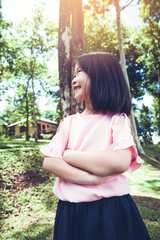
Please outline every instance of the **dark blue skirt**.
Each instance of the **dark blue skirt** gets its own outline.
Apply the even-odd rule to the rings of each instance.
[[[54,240],[150,240],[149,234],[137,208],[134,202],[129,194],[123,196],[117,197],[105,198],[92,202],[72,203],[59,200],[56,216],[54,230]]]

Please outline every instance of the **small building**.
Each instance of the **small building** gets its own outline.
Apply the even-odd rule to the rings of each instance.
[[[37,119],[37,121],[38,126],[39,134],[41,133],[48,134],[55,134],[55,133],[57,129],[58,124],[57,123],[47,119],[43,118],[41,118]],[[26,119],[24,119],[22,120],[9,125],[8,128],[10,128],[10,135],[17,137],[19,137],[25,134],[26,132]],[[33,136],[34,134],[34,127],[33,123],[29,120],[29,128],[28,133],[29,131],[29,136]]]

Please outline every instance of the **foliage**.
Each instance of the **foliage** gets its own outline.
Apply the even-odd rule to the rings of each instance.
[[[61,119],[63,118],[62,115],[60,100],[60,93],[59,84],[56,84],[54,90],[55,91],[51,91],[50,89],[48,96],[49,94],[52,98],[53,100],[54,98],[53,103],[57,104],[56,105],[56,109],[54,113],[52,110],[47,110],[40,113],[41,115],[42,116],[46,118],[56,122],[59,123],[60,123]]]
[[[159,46],[160,38],[160,24],[159,26],[160,18],[160,2],[155,0],[151,1],[145,0],[141,0],[140,14],[142,19],[144,23],[142,27],[140,28],[136,38],[137,40],[136,44],[137,46],[137,50],[138,48],[140,53],[141,51],[141,56],[139,57],[138,62],[143,62],[143,65],[145,65],[145,86],[150,93],[155,96],[159,97],[159,89],[158,76],[160,73],[160,44]]]
[[[7,79],[7,77],[6,70],[9,70],[11,74],[13,71],[13,59],[14,59],[16,55],[16,51],[17,49],[12,47],[9,42],[8,37],[6,34],[6,33],[12,26],[12,24],[8,22],[5,21],[3,17],[1,11],[0,13],[0,84],[2,81],[2,76],[4,76],[4,74]],[[11,38],[11,34],[9,34],[10,36]],[[4,86],[3,86],[4,88],[6,87]],[[1,99],[1,94],[0,97]]]
[[[51,73],[48,68],[48,64],[51,58],[55,52],[54,49],[57,49],[57,28],[55,24],[50,20],[46,18],[44,8],[44,3],[42,3],[35,8],[33,19],[31,21],[24,19],[22,23],[17,26],[11,26],[4,31],[3,32],[3,37],[2,42],[3,44],[7,38],[8,48],[10,49],[16,54],[12,55],[12,69],[10,68],[10,64],[7,57],[7,50],[5,49],[2,56],[3,64],[6,68],[3,71],[2,77],[3,81],[7,80],[6,87],[8,89],[11,85],[15,90],[15,92],[13,104],[14,105],[13,110],[17,118],[27,118],[29,114],[30,116],[34,116],[34,122],[35,120],[35,114],[39,115],[37,100],[42,90],[47,92],[48,91],[51,79]],[[11,102],[10,98],[7,100]]]
[[[137,49],[135,44],[132,40],[130,36],[134,37],[135,33],[136,30],[129,27],[124,27],[125,29],[125,31],[123,31],[124,41],[125,54],[127,71],[129,79],[131,92],[131,96],[134,98],[139,100],[142,99],[144,94],[145,94],[144,81],[144,76],[145,68],[142,62],[138,62],[138,60],[141,55],[141,54]]]
[[[146,26],[140,30],[139,34],[137,34],[137,29],[125,26],[122,26],[123,33],[125,54],[127,71],[128,74],[131,92],[131,96],[139,100],[143,99],[143,95],[145,94],[146,90],[149,90],[151,94],[153,94],[155,98],[154,102],[157,102],[153,105],[157,107],[154,111],[156,116],[158,113],[158,100],[160,92],[158,82],[151,83],[152,77],[158,73],[155,71],[156,65],[150,60],[149,55],[155,55],[156,49],[152,51],[154,44],[152,46],[152,42],[157,36],[158,32],[156,29],[152,29],[150,25],[146,29]],[[118,44],[117,37],[115,33],[116,29],[115,19],[111,16],[111,8],[114,1],[108,1],[90,0],[86,6],[85,19],[85,31],[86,51],[102,51],[109,52],[119,57],[118,48]],[[145,133],[147,133],[145,136],[146,141],[151,141],[151,133],[153,130],[159,131],[159,125],[158,120],[150,124],[145,125]],[[159,11],[158,8],[159,3],[156,3],[156,7],[152,9],[154,9],[151,15],[148,10],[144,10],[146,5],[144,3],[142,11],[149,15],[145,15],[154,22],[155,26],[157,26],[158,17],[154,17],[154,13]],[[154,31],[153,36],[151,36],[152,41],[145,38],[148,36],[144,34],[144,30],[149,32]],[[121,7],[121,10],[127,6],[133,1],[128,1],[127,5]],[[144,52],[148,48],[150,48],[150,52],[149,52],[144,55]],[[148,68],[147,62],[153,66]],[[144,109],[142,109],[141,117],[144,113]],[[149,8],[151,12],[152,10],[147,4],[147,9]],[[150,71],[151,75],[147,77]],[[140,124],[144,126],[144,122]],[[143,50],[143,46],[148,46],[144,48]],[[149,124],[149,120],[145,119],[147,120]],[[153,124],[155,125],[153,129]],[[158,48],[157,41],[156,43]]]
[[[91,12],[85,11],[85,47],[87,52],[88,52],[100,51],[109,52],[115,55],[118,55],[118,43],[117,38],[115,34],[116,28],[115,22],[113,19],[111,14],[109,13],[106,15],[99,15],[95,17],[95,16],[90,14],[90,13]]]
[[[151,1],[145,0],[141,0],[140,11],[140,15],[143,20],[143,23],[142,27],[138,29],[137,33],[134,38],[134,44],[137,50],[135,51],[139,52],[139,56],[136,60],[137,64],[142,64],[141,72],[143,73],[143,88],[147,90],[154,98],[153,103],[154,101],[153,108],[154,108],[153,113],[155,118],[153,122],[154,126],[154,130],[159,134],[160,123],[159,120],[159,109],[160,89],[160,85],[159,81],[160,77],[160,44],[159,46],[160,38],[160,24],[159,26],[160,18],[160,2],[155,0]]]
[[[113,19],[113,15],[112,11],[107,10],[106,6],[107,2],[101,2],[97,1],[88,1],[90,2],[94,2],[94,5],[85,7],[88,9],[85,12],[85,43],[87,52],[94,51],[102,51],[111,53],[119,58],[119,49],[117,35],[117,29],[115,17]],[[134,36],[134,32],[131,27],[123,26],[122,30],[123,30],[124,45],[126,61],[127,71],[129,79],[131,92],[132,97],[140,99],[144,94],[144,88],[143,83],[144,79],[143,66],[141,62],[138,63],[137,60],[141,55],[137,49],[134,43],[132,40],[131,36]],[[94,6],[95,7],[94,12],[93,10]],[[102,7],[104,3],[104,8]],[[95,14],[92,14],[93,11]],[[100,10],[101,7],[101,12]]]
[[[153,105],[154,109],[153,111],[154,119],[154,123],[155,129],[159,136],[160,136],[160,98],[156,97],[155,97],[153,101]]]
[[[141,111],[139,112],[138,119],[138,127],[142,129],[143,131],[144,129],[143,136],[145,143],[152,143],[152,134],[154,130],[153,127],[153,115],[151,111],[150,111],[148,107],[143,104],[142,107]]]

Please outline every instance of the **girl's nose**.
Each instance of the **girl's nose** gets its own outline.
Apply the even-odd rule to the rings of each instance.
[[[74,77],[72,81],[72,85],[74,86],[75,85],[77,81],[76,82],[76,77]]]

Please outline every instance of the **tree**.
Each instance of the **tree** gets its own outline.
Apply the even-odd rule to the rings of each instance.
[[[48,84],[47,79],[48,68],[47,64],[53,54],[57,44],[56,37],[57,30],[53,22],[47,19],[44,14],[44,5],[43,4],[36,8],[34,14],[33,19],[29,22],[26,18],[17,28],[11,29],[12,37],[10,40],[10,45],[16,49],[16,57],[12,59],[13,63],[13,72],[16,78],[16,85],[23,84],[25,90],[26,108],[27,125],[26,129],[28,129],[29,97],[28,93],[32,90],[32,95],[33,99],[32,104],[33,115],[35,130],[35,142],[38,138],[38,131],[36,119],[36,97],[43,87],[44,90]],[[26,139],[28,139],[28,135],[26,131]]]
[[[153,122],[155,127],[155,129],[158,134],[156,135],[160,136],[160,98],[158,97],[154,97],[153,102],[153,108],[154,106],[153,113],[154,118]]]
[[[153,85],[156,82],[160,81],[160,24],[159,26],[160,18],[160,2],[155,0],[150,1],[146,0],[141,0],[140,14],[142,19],[143,19],[144,24],[141,30],[141,36],[139,33],[140,40],[139,38],[140,43],[140,47],[142,47],[143,56],[142,56],[141,60],[144,60],[147,67],[147,69],[146,76],[151,77],[152,83]],[[155,75],[153,75],[153,72],[155,72]],[[150,86],[150,82],[149,80],[149,84]]]
[[[62,116],[65,117],[70,114],[70,110],[71,92],[71,70],[70,49],[70,20],[71,4],[70,0],[60,0],[60,4],[59,23],[59,29],[58,48],[59,68],[59,74],[60,90],[61,108]]]
[[[124,76],[128,85],[129,90],[130,88],[129,80],[126,68],[125,57],[124,49],[123,44],[123,39],[121,26],[120,15],[120,11],[119,0],[114,0],[115,6],[116,6],[116,10],[117,14],[116,15],[117,19],[118,37],[119,48],[120,58],[120,62]],[[135,120],[133,112],[133,110],[131,110],[130,119],[131,121],[132,133],[139,152],[139,153],[144,154],[144,152],[141,145],[139,139],[138,141],[138,136],[136,126]]]
[[[106,11],[106,14],[96,15],[91,14],[91,11],[86,10],[85,13],[85,19],[84,17],[85,23],[85,51],[90,52],[97,51],[108,52],[118,57],[119,59],[118,41],[117,37],[115,33],[117,31],[116,22],[111,13]],[[127,72],[129,79],[131,94],[131,96],[135,98],[140,100],[144,94],[144,70],[145,72],[144,66],[142,62],[137,62],[137,60],[141,55],[135,44],[132,36],[134,36],[134,29],[125,26],[125,29],[122,24],[123,37],[124,41],[125,55],[126,60]]]
[[[126,62],[124,50],[123,39],[121,24],[120,17],[120,11],[125,8],[131,3],[134,1],[132,0],[120,9],[119,0],[110,0],[106,2],[102,2],[99,0],[89,0],[88,3],[89,1],[87,8],[94,10],[97,14],[105,13],[105,11],[109,11],[109,6],[111,5],[115,5],[116,9],[116,19],[117,23],[118,39],[119,50],[120,62],[124,76],[128,85],[128,86],[130,90],[130,86],[127,72],[126,67]],[[130,120],[131,120],[132,132],[134,139],[138,149],[139,153],[144,153],[144,152],[138,139],[138,138],[135,121],[133,113],[133,111],[131,111]]]
[[[115,34],[116,29],[116,25],[114,19],[112,19],[112,15],[108,11],[106,15],[99,15],[91,14],[92,12],[85,7],[84,23],[85,29],[84,28],[85,34],[85,51],[88,52],[100,51],[109,52],[117,56],[119,55],[118,50],[118,42],[117,38]]]
[[[83,53],[84,53],[84,20],[82,4],[82,0],[71,0],[71,11],[72,17],[71,36],[71,75],[71,79],[73,79],[75,63],[76,58]],[[74,94],[71,87],[71,113],[75,113],[78,111],[82,111],[84,108],[84,104],[82,101],[78,101],[74,98]]]
[[[152,142],[153,125],[152,118],[153,118],[152,114],[149,109],[148,107],[143,104],[142,108],[139,115],[139,127],[144,130],[143,136],[145,143],[147,143],[151,144]]]
[[[137,62],[137,60],[141,55],[141,54],[137,49],[136,44],[134,44],[134,39],[133,41],[129,41],[129,39],[125,38],[126,35],[124,35],[124,40],[125,54],[127,70],[128,78],[129,76],[130,89],[132,98],[139,100],[143,99],[143,95],[144,95],[146,91],[144,87],[144,83],[145,67],[142,62]],[[130,31],[126,34],[130,34],[128,35],[134,34],[133,30],[131,33]],[[126,41],[127,39],[127,43]]]
[[[1,86],[0,97],[0,101],[7,88],[7,83],[6,85],[3,81],[3,78],[7,79],[10,78],[13,72],[13,68],[14,60],[12,60],[16,58],[17,47],[15,47],[11,44],[10,39],[12,34],[8,30],[12,28],[12,24],[8,22],[5,21],[2,15],[1,10],[0,13],[0,82]],[[0,4],[0,11],[1,9],[1,2]]]
[[[84,29],[83,24],[84,20],[83,19],[82,0],[60,0],[60,4],[59,27],[59,40],[58,44],[59,64],[59,74],[60,88],[61,104],[61,108],[62,116],[64,117],[79,110],[81,111],[84,107],[82,103],[79,102],[74,99],[73,94],[71,87],[71,80],[73,76],[73,70],[77,56],[84,52]]]
[[[154,99],[154,105],[153,103],[154,110],[154,114],[155,118],[154,122],[155,126],[155,130],[157,131],[158,135],[160,135],[159,129],[160,127],[159,114],[160,84],[160,24],[159,26],[160,18],[160,2],[155,0],[151,1],[145,0],[141,0],[140,14],[144,24],[137,35],[137,48],[141,55],[137,60],[137,62],[143,62],[144,67],[145,65],[144,78],[145,82],[144,86],[149,93],[153,95]]]

